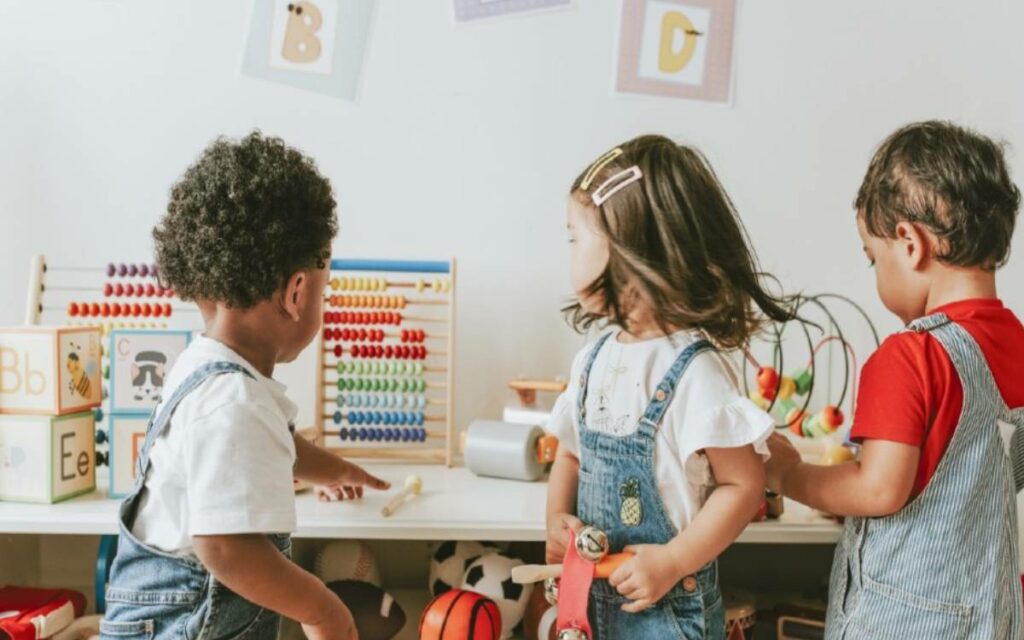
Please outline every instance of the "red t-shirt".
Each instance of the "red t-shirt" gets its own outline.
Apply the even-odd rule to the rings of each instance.
[[[863,366],[851,436],[853,440],[876,439],[898,442],[920,447],[921,455],[913,490],[915,496],[921,493],[934,473],[954,433],[963,406],[963,387],[952,362],[939,342],[928,333],[904,332],[889,337]],[[1010,408],[1024,407],[1024,327],[1014,314],[997,299],[976,299],[956,302],[934,309],[931,313],[943,313],[970,333],[982,350],[1003,398]]]

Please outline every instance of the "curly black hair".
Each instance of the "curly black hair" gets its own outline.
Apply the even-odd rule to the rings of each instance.
[[[329,181],[319,172],[313,160],[276,138],[254,131],[239,141],[221,137],[212,142],[172,188],[166,214],[153,231],[160,282],[173,288],[183,300],[201,299],[220,302],[232,308],[247,309],[268,298],[298,270],[323,268],[331,253],[331,243],[337,231],[334,196]]]
[[[874,155],[857,195],[854,206],[870,234],[877,237],[894,238],[898,222],[909,221],[924,225],[938,237],[941,243],[938,260],[953,265],[994,270],[1006,264],[1021,198],[1020,190],[1012,181],[1002,145],[976,132],[949,122],[927,121],[910,124],[896,131],[883,142]]]

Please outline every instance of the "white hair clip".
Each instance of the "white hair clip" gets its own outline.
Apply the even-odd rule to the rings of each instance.
[[[638,166],[634,165],[611,176],[595,189],[591,196],[592,200],[596,206],[600,206],[622,189],[627,186],[640,180],[644,176]]]

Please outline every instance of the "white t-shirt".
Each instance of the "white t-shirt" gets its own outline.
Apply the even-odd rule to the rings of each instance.
[[[264,376],[226,345],[205,336],[198,336],[180,356],[167,377],[161,397],[169,399],[180,384],[196,369],[209,362],[228,361],[244,366],[256,379],[240,373],[229,373],[208,378],[182,400],[164,433],[153,444],[148,473],[133,531],[138,539],[163,551],[176,554],[192,554],[192,535],[260,533],[289,533],[295,530],[296,522],[293,482],[293,471],[296,455],[293,437],[289,427],[297,415],[297,406],[285,396],[285,385]]]
[[[695,356],[681,378],[657,432],[655,451],[655,474],[659,492],[669,517],[680,531],[693,520],[715,483],[708,460],[702,452],[705,448],[730,448],[751,445],[767,460],[768,454],[766,441],[773,430],[773,419],[740,393],[735,372],[727,359],[716,352],[705,351]],[[683,349],[701,337],[697,332],[683,331],[665,337],[633,343],[620,343],[616,330],[599,351],[590,373],[586,402],[587,428],[610,435],[625,436],[634,433],[660,382]],[[574,359],[569,387],[559,398],[553,410],[549,430],[559,438],[559,446],[579,457],[577,418],[578,382],[596,341],[583,348]]]

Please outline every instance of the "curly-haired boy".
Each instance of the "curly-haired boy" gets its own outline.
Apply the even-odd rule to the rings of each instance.
[[[270,640],[277,637],[280,613],[301,623],[308,637],[318,640],[355,638],[351,612],[318,579],[289,561],[290,534],[296,527],[293,476],[328,486],[332,494],[361,495],[363,485],[383,490],[388,484],[294,435],[295,406],[272,376],[275,364],[294,360],[319,331],[332,240],[336,232],[335,202],[330,185],[310,159],[278,139],[255,132],[238,141],[221,138],[212,143],[172,189],[167,212],[154,232],[160,278],[183,298],[197,303],[206,327],[180,357],[166,380],[163,402],[156,409],[140,451],[135,489],[121,507],[119,544],[107,595],[108,608],[100,633],[105,640],[249,637]]]

